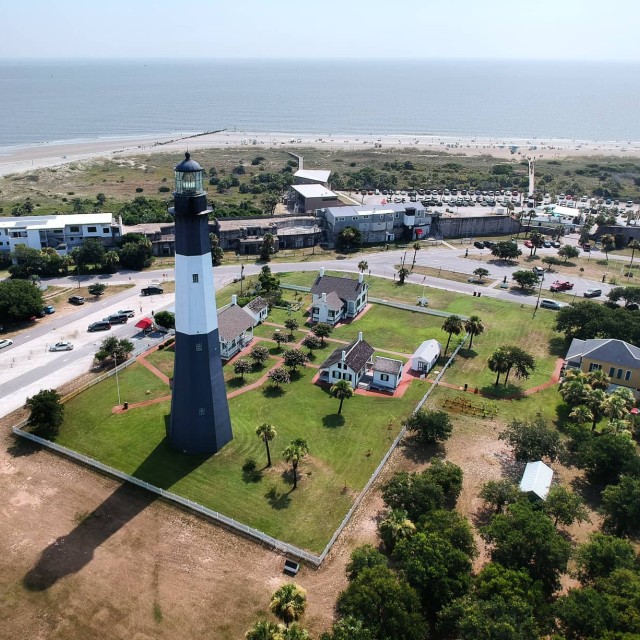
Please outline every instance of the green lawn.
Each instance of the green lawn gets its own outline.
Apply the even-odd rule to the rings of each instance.
[[[113,415],[110,409],[117,402],[114,378],[94,386],[66,404],[66,417],[56,442],[102,461],[107,464],[196,501],[276,537],[315,552],[321,551],[397,434],[402,420],[412,409],[429,386],[426,382],[414,381],[402,399],[355,396],[345,402],[342,416],[337,415],[338,401],[328,395],[327,391],[309,383],[316,370],[309,368],[301,371],[298,379],[277,396],[260,389],[248,392],[229,400],[235,439],[216,455],[207,459],[190,457],[171,451],[164,440],[169,401]],[[293,438],[306,438],[311,454],[300,464],[300,487],[292,492],[289,468],[281,458],[281,452]],[[272,444],[273,468],[263,469],[266,459],[264,445],[255,435],[256,426],[266,420],[274,424],[279,435]],[[137,366],[120,375],[123,397],[141,399],[132,392],[140,386],[139,368],[144,376],[142,388],[150,386],[145,374],[153,375]],[[250,457],[256,460],[261,471],[258,478],[243,476],[242,465]]]

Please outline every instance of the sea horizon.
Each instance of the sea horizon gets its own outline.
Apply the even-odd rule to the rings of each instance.
[[[196,134],[221,129],[262,134],[341,136],[365,135],[434,136],[461,138],[629,142],[640,140],[640,124],[633,112],[640,99],[640,63],[517,60],[509,62],[485,60],[353,60],[317,59],[294,61],[281,59],[141,60],[108,59],[0,61],[0,93],[12,98],[0,103],[0,152],[41,145]]]

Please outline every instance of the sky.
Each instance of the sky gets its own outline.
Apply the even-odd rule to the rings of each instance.
[[[167,59],[179,58],[390,59],[476,59],[591,60],[640,62],[640,1],[631,0],[316,0],[189,0],[185,1],[147,0],[0,0],[0,23],[3,27],[0,42],[0,59],[81,58]]]

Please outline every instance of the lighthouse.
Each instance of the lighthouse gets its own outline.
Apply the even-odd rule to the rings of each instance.
[[[168,438],[171,446],[178,451],[190,454],[205,454],[216,453],[233,438],[221,360],[212,261],[208,225],[209,210],[203,184],[203,168],[186,153],[183,161],[175,167],[174,207],[168,210],[175,217],[175,283],[176,287],[175,306],[175,324],[176,334],[174,371],[170,419]]]

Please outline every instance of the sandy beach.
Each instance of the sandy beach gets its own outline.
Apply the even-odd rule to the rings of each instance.
[[[172,152],[210,148],[249,146],[270,148],[321,147],[329,149],[368,148],[413,148],[418,153],[441,152],[470,156],[489,155],[497,158],[532,157],[539,159],[553,159],[575,156],[607,156],[640,157],[640,142],[570,140],[566,139],[518,139],[479,137],[468,138],[424,135],[420,136],[404,135],[382,135],[296,134],[260,132],[223,131],[201,135],[153,136],[99,139],[90,141],[46,143],[24,147],[0,149],[0,176],[47,167],[51,167],[101,157],[135,155],[143,153]],[[511,153],[511,147],[516,147],[515,153]]]

